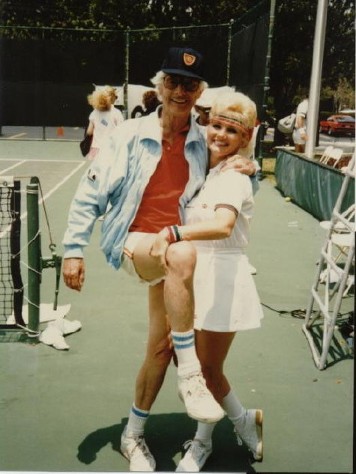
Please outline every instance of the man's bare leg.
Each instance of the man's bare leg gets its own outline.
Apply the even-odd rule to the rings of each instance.
[[[147,347],[145,359],[138,374],[136,382],[135,405],[143,410],[150,410],[163,383],[166,371],[172,356],[173,350],[170,335],[170,328],[167,319],[163,296],[164,283],[162,282],[157,285],[149,287],[149,329]]]
[[[164,300],[170,320],[170,324],[173,331],[184,332],[193,329],[194,305],[193,278],[196,261],[196,251],[193,245],[189,242],[180,242],[167,248],[167,254],[168,270],[165,281],[164,290]]]
[[[164,380],[167,368],[172,356],[172,347],[170,335],[170,329],[167,320],[163,297],[163,291],[164,283],[162,282],[157,285],[149,287],[149,326],[147,346],[145,359],[140,369],[136,380],[135,397],[135,401],[130,410],[128,422],[121,439],[121,450],[124,455],[130,462],[130,471],[138,470],[150,472],[155,470],[156,463],[144,439],[144,428],[149,415],[150,410],[158,394]]]

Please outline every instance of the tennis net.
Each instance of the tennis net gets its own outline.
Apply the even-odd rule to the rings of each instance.
[[[7,322],[10,315],[14,314],[16,325],[24,325],[24,321],[22,317],[23,295],[23,284],[21,275],[20,260],[21,210],[21,184],[19,180],[15,180],[11,177],[3,176],[0,179],[0,284],[0,326],[10,328]]]

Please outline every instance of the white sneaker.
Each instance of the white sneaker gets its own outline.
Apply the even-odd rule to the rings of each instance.
[[[144,439],[143,435],[132,435],[128,436],[126,433],[126,426],[121,437],[121,443],[120,450],[124,457],[129,460],[130,464],[130,471],[137,471],[154,472],[156,465],[156,463],[154,458],[150,452],[148,447]]]
[[[181,377],[178,378],[178,392],[179,396],[184,403],[189,416],[195,420],[207,423],[215,423],[224,417],[224,411],[214,398],[210,391],[208,389],[204,378],[201,372]]]
[[[186,453],[179,463],[176,469],[176,472],[200,472],[206,461],[210,455],[212,451],[212,442],[203,443],[198,439],[188,440],[184,445],[184,449],[187,449]]]
[[[262,437],[263,415],[263,411],[259,409],[248,409],[244,418],[243,421],[235,424],[235,431],[239,445],[245,444],[250,451],[251,451],[253,456],[256,461],[262,461],[263,457],[263,442]]]

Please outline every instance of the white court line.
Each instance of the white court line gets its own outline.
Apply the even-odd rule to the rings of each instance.
[[[55,159],[27,159],[22,161],[41,162],[61,163],[80,163],[84,160],[75,160]],[[22,159],[18,158],[0,158],[0,162],[3,161],[11,161],[9,162],[16,161],[16,162]]]
[[[78,166],[53,188],[45,195],[40,199],[39,199],[38,203],[41,204],[48,198],[63,185],[83,166],[88,163],[86,161],[82,161]],[[27,211],[22,214],[20,218],[23,219],[27,216]]]
[[[11,139],[9,140],[25,136],[26,135],[28,134],[24,132],[23,133],[19,133],[15,135],[9,136],[8,139]]]
[[[18,162],[15,164],[5,169],[0,171],[0,173],[4,175],[6,173],[10,170],[17,167],[21,165],[27,161],[29,160],[23,160],[19,162]]]
[[[86,161],[82,161],[76,168],[63,179],[60,182],[38,201],[39,205],[41,204],[57,190],[69,180],[77,171],[87,163]],[[2,231],[0,237],[3,237],[8,232],[11,230],[11,225],[10,225]],[[21,221],[27,217],[28,212],[27,211],[23,213],[22,213],[20,217]]]
[[[53,188],[44,196],[39,200],[39,204],[41,204],[43,202],[49,197],[58,189],[63,185],[82,167],[86,164],[87,164],[87,161],[82,161],[78,166]]]

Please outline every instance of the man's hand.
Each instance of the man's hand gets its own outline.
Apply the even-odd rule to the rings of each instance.
[[[65,284],[70,288],[75,290],[80,291],[84,283],[85,277],[85,266],[83,258],[65,258],[63,262],[63,276]]]
[[[238,155],[232,155],[234,156],[228,158],[222,168],[222,170],[234,169],[240,173],[248,175],[248,176],[255,175],[257,171],[255,166],[253,162],[249,159],[245,157]]]
[[[166,229],[164,229],[158,233],[154,241],[150,250],[150,256],[158,260],[158,264],[163,268],[165,273],[167,272],[167,266],[166,255],[169,244],[167,240],[167,234]]]

